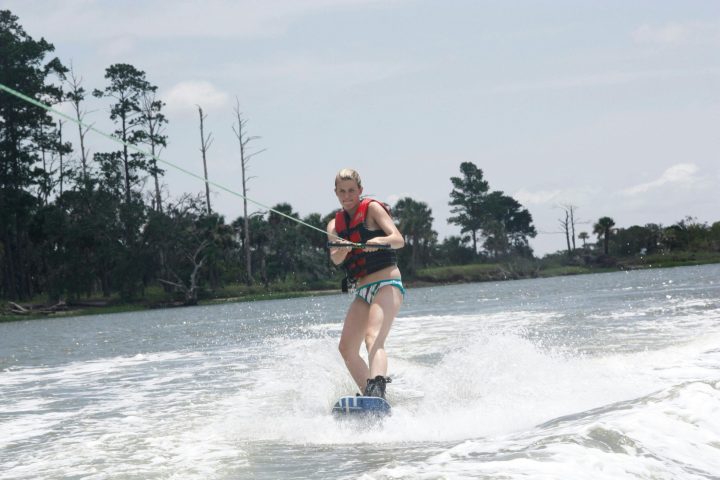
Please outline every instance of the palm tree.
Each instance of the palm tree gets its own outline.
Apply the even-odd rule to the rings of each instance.
[[[415,272],[421,246],[427,247],[435,232],[432,229],[432,211],[425,202],[418,202],[409,197],[406,197],[399,200],[393,208],[394,214],[398,222],[398,227],[405,237],[407,243],[411,248],[411,255],[410,268],[411,272]]]
[[[593,233],[597,235],[598,239],[603,238],[604,248],[604,254],[607,255],[609,254],[609,239],[611,234],[611,230],[615,223],[613,219],[609,217],[601,217],[598,221],[594,226]]]
[[[588,233],[583,231],[579,233],[578,238],[583,241],[583,249],[587,248],[586,247],[586,240],[590,238],[589,237]]]

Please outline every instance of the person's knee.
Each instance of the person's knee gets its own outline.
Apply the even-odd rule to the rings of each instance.
[[[381,341],[379,341],[377,333],[373,332],[368,332],[365,336],[365,342],[367,350],[370,351],[374,349],[382,348],[383,346]]]

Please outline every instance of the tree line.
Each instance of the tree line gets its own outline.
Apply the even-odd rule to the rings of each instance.
[[[168,122],[160,93],[145,72],[130,64],[112,64],[105,69],[105,85],[87,90],[81,76],[51,55],[55,47],[44,39],[33,40],[10,11],[0,9],[0,83],[49,105],[69,104],[76,122],[55,120],[48,112],[4,91],[0,92],[0,298],[23,301],[43,294],[52,300],[116,295],[125,300],[142,298],[149,286],[160,287],[186,304],[196,304],[200,292],[238,283],[269,287],[320,288],[339,281],[342,273],[328,262],[325,236],[286,217],[293,218],[323,230],[336,211],[301,216],[289,203],[278,203],[269,211],[249,213],[245,200],[243,215],[229,222],[211,208],[207,152],[212,144],[212,134],[204,131],[205,112],[198,106],[205,191],[171,196],[163,182],[164,171],[156,161],[170,140],[166,134]],[[459,165],[459,176],[449,178],[450,224],[459,226],[461,234],[440,240],[433,226],[432,210],[423,202],[406,196],[390,206],[395,220],[407,243],[398,254],[403,273],[411,277],[424,266],[506,261],[513,258],[534,258],[529,240],[537,235],[530,212],[511,196],[491,188],[481,169],[469,161]],[[564,226],[569,255],[585,254],[608,255],[671,248],[718,248],[718,223],[711,227],[688,220],[672,227],[651,226],[616,229],[611,218],[600,219],[593,230],[599,241],[587,245],[588,233],[578,233],[584,247],[576,247],[574,207],[566,205]],[[119,148],[91,153],[86,104],[89,96],[106,103]],[[243,195],[247,194],[246,168],[250,159],[263,151],[251,149],[251,142],[259,137],[251,136],[237,101],[233,129],[240,147]]]
[[[720,221],[712,224],[701,222],[692,216],[688,216],[674,224],[666,227],[662,225],[650,223],[643,226],[636,225],[626,228],[615,228],[615,221],[609,217],[602,217],[593,226],[593,233],[598,236],[602,245],[602,254],[617,257],[624,257],[634,255],[649,255],[661,253],[682,252],[720,252]]]
[[[212,134],[204,131],[205,112],[199,107],[202,161],[207,185],[204,195],[186,193],[174,198],[167,193],[157,159],[167,145],[165,104],[145,72],[129,64],[117,63],[106,67],[104,86],[90,90],[83,85],[82,77],[51,55],[55,47],[44,39],[35,40],[27,34],[11,11],[0,11],[0,83],[53,107],[63,103],[71,106],[76,122],[55,120],[47,111],[2,91],[0,99],[0,297],[25,300],[43,294],[52,299],[117,294],[124,299],[141,298],[149,285],[158,285],[181,296],[186,303],[194,303],[201,288],[215,288],[234,282],[269,284],[283,282],[313,286],[340,275],[328,262],[324,236],[284,217],[290,216],[323,230],[334,213],[300,216],[288,203],[279,203],[269,212],[249,213],[245,202],[244,215],[230,222],[211,209],[206,154],[212,143]],[[467,238],[451,237],[440,244],[432,225],[432,212],[426,203],[405,197],[391,207],[409,246],[401,252],[401,265],[410,274],[420,267],[439,262],[459,262],[475,259],[483,246],[495,258],[513,254],[531,255],[527,238],[535,235],[530,214],[504,192],[491,192],[481,170],[471,163],[463,163],[460,177],[452,177],[451,203],[455,217],[449,220],[472,237],[472,248]],[[106,102],[119,147],[91,154],[86,104],[89,95]],[[245,195],[247,162],[260,151],[250,151],[251,140],[237,102],[234,130],[239,143]]]
[[[564,252],[568,258],[584,257],[585,263],[613,264],[615,258],[661,254],[670,254],[674,252],[707,252],[716,253],[720,252],[720,221],[712,223],[700,222],[696,217],[688,216],[669,226],[653,223],[642,225],[633,225],[627,228],[617,227],[614,219],[606,215],[592,223],[592,234],[585,231],[576,232],[579,228],[579,223],[576,217],[577,205],[565,204],[560,206],[564,214],[562,218],[558,219],[562,233],[565,237],[567,246]],[[596,236],[597,241],[588,243],[591,238],[591,234]],[[581,246],[576,245],[576,239],[583,241]]]

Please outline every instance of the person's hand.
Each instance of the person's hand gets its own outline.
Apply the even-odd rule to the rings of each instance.
[[[337,239],[339,240],[334,240],[332,243],[332,248],[349,249],[355,248],[354,247],[354,243],[349,241],[345,239]]]
[[[371,239],[366,242],[364,250],[368,252],[372,252],[376,251],[380,249],[379,247],[372,247],[372,245],[378,245],[384,247],[388,245],[381,240],[377,238],[372,238],[374,239]]]

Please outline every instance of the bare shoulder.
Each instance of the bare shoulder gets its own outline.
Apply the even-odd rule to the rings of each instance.
[[[327,225],[327,232],[332,234],[335,233],[335,220],[334,218],[330,220]]]
[[[368,206],[368,212],[366,222],[367,226],[372,230],[381,229],[387,231],[388,225],[392,223],[392,219],[383,205],[377,201],[373,201]]]
[[[388,215],[387,211],[383,205],[378,201],[372,201],[368,206],[368,212],[373,215],[377,217],[379,215],[383,216]]]

